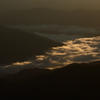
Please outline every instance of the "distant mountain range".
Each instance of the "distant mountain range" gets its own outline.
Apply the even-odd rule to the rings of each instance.
[[[32,33],[28,33],[21,30],[13,29],[9,28],[5,26],[0,25],[0,64],[4,64],[12,62],[20,61],[24,61],[25,60],[29,57],[35,56],[41,54],[45,53],[44,52],[44,50],[46,50],[52,47],[53,46],[63,45],[61,44],[63,43],[58,43],[53,41],[53,40],[48,39],[44,37],[39,36]]]
[[[52,24],[67,25],[74,25],[81,26],[96,27],[100,27],[99,18],[100,20],[100,13],[99,9],[98,11],[93,11],[79,10],[71,11],[61,10],[57,10],[45,8],[33,8],[35,9],[25,10],[19,10],[4,12],[0,12],[0,20],[1,24],[10,25],[33,25],[48,24]]]
[[[18,97],[20,96],[24,98],[29,97],[36,99],[47,98],[51,100],[51,98],[55,98],[55,96],[57,100],[66,99],[70,100],[77,99],[83,100],[86,98],[92,99],[95,98],[95,99],[100,97],[99,95],[100,89],[100,62],[98,61],[90,63],[86,63],[76,64],[78,63],[71,64],[63,68],[57,69],[51,71],[46,69],[26,69],[19,72],[15,74],[10,74],[4,75],[0,77],[0,94],[3,99],[13,98]]]

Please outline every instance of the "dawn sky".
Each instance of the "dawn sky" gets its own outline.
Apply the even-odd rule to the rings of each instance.
[[[68,10],[75,9],[87,9],[91,10],[100,9],[100,0],[0,0],[0,11],[7,10],[22,9],[28,9],[36,7],[46,7],[56,9],[64,9]]]

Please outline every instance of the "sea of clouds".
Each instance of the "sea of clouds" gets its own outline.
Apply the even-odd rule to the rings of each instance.
[[[46,54],[42,55],[37,55],[37,59],[35,60],[31,60],[33,59],[23,62],[18,62],[11,64],[13,65],[8,65],[0,66],[0,72],[1,74],[8,73],[15,73],[23,69],[32,68],[47,68],[52,69],[62,67],[75,62],[79,63],[84,62],[86,63],[89,62],[100,60],[100,36],[94,37],[87,37],[89,38],[81,37],[81,38],[76,36],[72,38],[67,37],[67,34],[66,37],[66,41],[65,39],[65,35],[63,36],[62,34],[62,39],[60,41],[61,41],[65,44],[63,46],[55,47],[54,47],[50,50],[46,51]],[[59,36],[60,35],[56,35],[56,39],[57,37],[58,36],[58,38],[60,38]],[[58,40],[59,41],[59,39]]]

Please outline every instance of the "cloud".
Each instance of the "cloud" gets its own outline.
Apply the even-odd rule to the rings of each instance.
[[[19,71],[23,69],[32,68],[36,68],[34,67],[41,68],[49,68],[51,69],[65,66],[66,65],[76,62],[78,63],[85,62],[89,62],[93,61],[100,60],[100,36],[96,37],[86,38],[80,38],[72,40],[67,40],[69,41],[64,42],[64,46],[54,47],[50,50],[46,51],[46,54],[44,55],[38,55],[36,60],[30,60],[26,62],[22,62],[20,63],[18,62],[11,65],[3,66],[0,67],[0,73],[14,73]]]
[[[73,40],[84,36],[81,35],[71,35],[61,34],[55,35],[57,34],[45,34],[37,32],[33,32],[36,34],[41,36],[46,37],[53,40],[57,42],[64,42],[69,40]]]
[[[48,34],[48,32],[52,34],[53,33],[64,34],[71,35],[75,34],[80,35],[94,35],[98,34],[96,35],[100,34],[100,32],[99,28],[97,29],[98,28],[88,27],[73,26],[68,26],[54,25],[48,25],[42,24],[44,25],[36,25],[26,26],[22,25],[14,26],[10,26],[8,27],[15,28],[22,29],[26,31],[35,32],[35,31],[38,32],[43,32],[41,33],[45,32],[46,33],[47,32]]]

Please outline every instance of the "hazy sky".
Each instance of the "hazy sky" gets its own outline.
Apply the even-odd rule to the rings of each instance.
[[[65,9],[69,10],[74,9],[91,9],[95,10],[96,9],[100,9],[100,0],[0,0],[0,9],[1,11],[4,10],[20,9],[28,9],[36,7],[45,7],[59,9]]]

